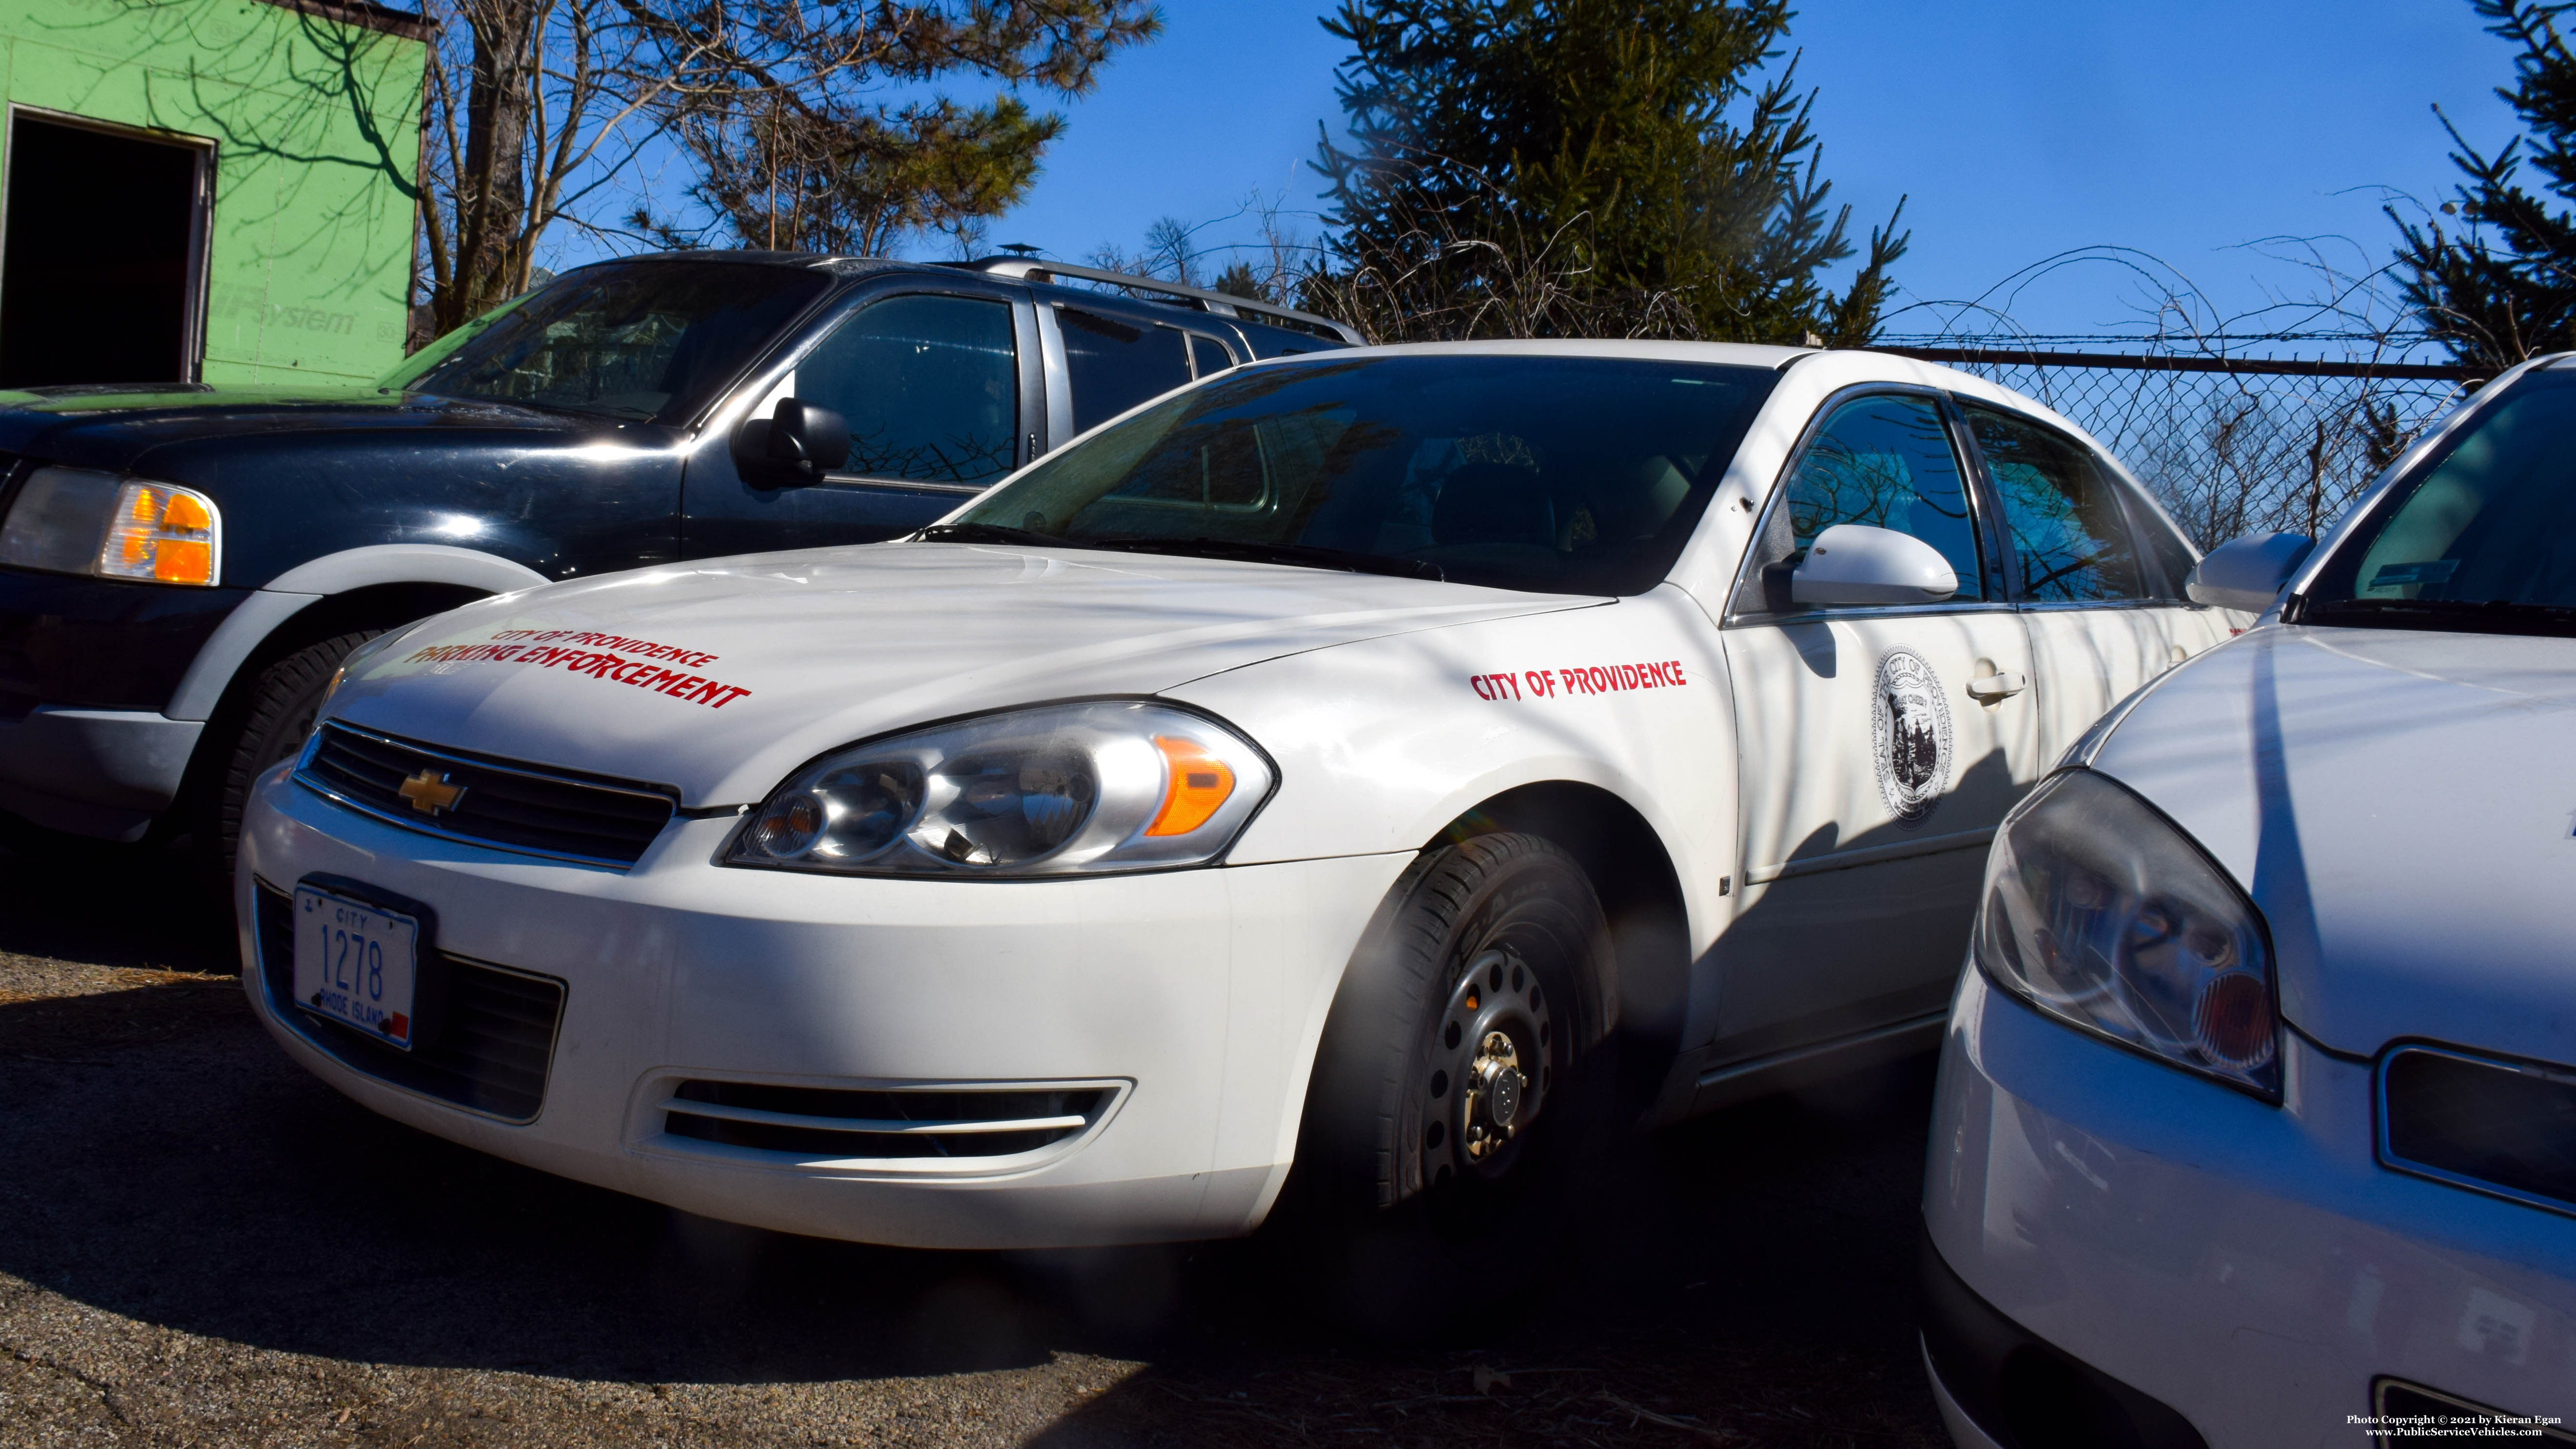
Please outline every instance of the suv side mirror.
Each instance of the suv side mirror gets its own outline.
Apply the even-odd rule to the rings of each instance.
[[[847,422],[837,411],[791,397],[779,399],[769,419],[748,418],[735,433],[731,449],[736,465],[746,480],[764,486],[785,480],[810,481],[846,464],[851,450]]]
[[[1790,577],[1790,595],[1794,603],[1818,605],[1898,605],[1936,602],[1955,595],[1959,579],[1947,559],[1923,540],[1897,531],[1857,524],[1836,524],[1819,535]]]
[[[2314,549],[2314,539],[2294,533],[2248,534],[2221,545],[2206,555],[2187,577],[2186,593],[2195,602],[2259,614],[2271,609],[2283,586]]]

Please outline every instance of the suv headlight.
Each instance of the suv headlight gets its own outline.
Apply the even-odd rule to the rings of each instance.
[[[2043,783],[2005,822],[1990,855],[1972,952],[1998,986],[2052,1016],[2277,1102],[2280,1089],[2275,973],[2266,933],[2255,908],[2193,842],[2127,790],[2090,771],[2071,770]]]
[[[197,586],[213,586],[220,577],[221,523],[215,503],[200,492],[164,483],[124,479],[110,473],[45,466],[32,472],[20,487],[0,531],[0,564],[57,572]]]
[[[1221,853],[1272,790],[1273,766],[1252,744],[1203,716],[1163,705],[1134,701],[1105,701],[1009,712],[873,741],[834,752],[799,771],[748,816],[725,855],[726,864],[861,874],[1021,877],[1203,864]]]

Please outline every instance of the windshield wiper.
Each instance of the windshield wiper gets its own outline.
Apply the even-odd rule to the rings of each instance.
[[[2345,599],[2323,600],[2310,598],[2302,602],[2299,623],[2325,622],[2338,615],[2355,624],[2521,634],[2576,634],[2576,606],[2533,603],[2509,600],[2383,599]]]
[[[1296,543],[1216,539],[1202,536],[1182,539],[1150,538],[1084,539],[1083,546],[1145,553],[1230,559],[1445,581],[1445,574],[1433,563]]]
[[[999,543],[1061,547],[1085,547],[1089,544],[1032,530],[975,522],[936,524],[925,527],[912,536],[915,541],[926,541]]]

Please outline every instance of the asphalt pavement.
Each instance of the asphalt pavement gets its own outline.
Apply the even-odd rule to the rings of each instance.
[[[1391,1352],[1344,1340],[1296,1306],[1293,1262],[1269,1240],[1117,1252],[992,1255],[890,1250],[740,1229],[499,1162],[367,1114],[291,1064],[258,1027],[176,855],[0,855],[0,1446],[791,1446],[1600,1445],[1946,1446],[1919,1366],[1912,1280],[1931,1063],[1921,1060],[1801,1098],[1760,1102],[1642,1139],[1619,1157],[1576,1261],[1522,1291],[1519,1311],[1438,1345]]]

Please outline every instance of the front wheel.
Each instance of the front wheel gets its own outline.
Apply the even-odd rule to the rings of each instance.
[[[203,880],[216,899],[229,902],[235,850],[250,790],[261,773],[296,754],[314,727],[320,705],[340,664],[359,646],[383,631],[371,628],[347,632],[306,645],[269,663],[251,682],[243,697],[221,710],[198,748],[210,771],[196,798],[191,830]]]
[[[1299,1146],[1295,1215],[1319,1241],[1332,1310],[1368,1333],[1407,1338],[1526,1297],[1532,1280],[1555,1257],[1582,1186],[1615,1126],[1609,1056],[1615,969],[1603,913],[1587,876],[1567,852],[1539,836],[1494,833],[1426,852],[1396,885],[1334,1002],[1315,1070]]]

